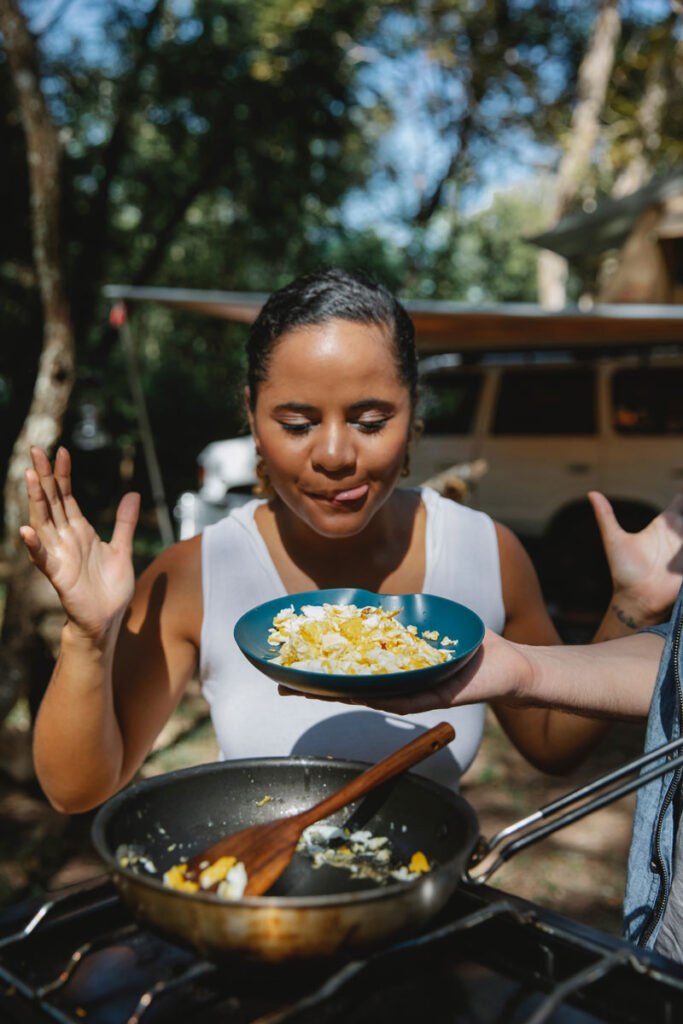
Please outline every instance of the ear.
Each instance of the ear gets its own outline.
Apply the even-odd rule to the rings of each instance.
[[[249,385],[245,385],[243,392],[243,396],[245,408],[245,411],[249,425],[250,430],[258,448],[258,441],[255,428],[255,421],[251,406],[250,398],[251,398]]]

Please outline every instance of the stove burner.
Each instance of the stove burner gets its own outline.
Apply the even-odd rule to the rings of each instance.
[[[25,1024],[185,1024],[200,1012],[202,1024],[371,1024],[401,1024],[427,1018],[431,1024],[596,1024],[638,1024],[647,1019],[673,1024],[683,1018],[683,969],[667,960],[551,912],[485,887],[462,887],[429,932],[352,963],[274,967],[226,963],[216,965],[134,923],[109,881],[98,880],[57,895],[45,903],[11,907],[0,914],[0,1020]]]

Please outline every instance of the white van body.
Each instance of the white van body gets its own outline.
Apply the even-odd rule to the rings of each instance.
[[[197,456],[199,487],[197,491],[185,491],[179,497],[174,508],[174,514],[177,524],[178,540],[185,540],[199,533],[207,526],[224,517],[233,508],[245,503],[253,498],[253,489],[257,482],[256,468],[257,456],[252,435],[211,442]]]
[[[468,502],[513,529],[529,548],[549,603],[593,612],[604,608],[610,593],[609,572],[587,493],[594,488],[608,496],[624,529],[638,530],[666,506],[683,482],[683,357],[670,347],[643,355],[581,355],[535,352],[524,355],[500,354],[465,364],[458,356],[435,356],[422,361],[419,412],[425,426],[411,459],[412,472],[407,481],[416,484],[457,462],[484,459],[489,468],[473,488]]]
[[[497,354],[466,364],[458,355],[439,355],[423,360],[420,367],[421,394],[418,412],[426,427],[415,447],[409,484],[418,484],[454,465],[484,459],[489,467],[472,490],[470,504],[484,510],[525,538],[551,537],[560,530],[568,545],[574,532],[580,538],[592,516],[587,509],[586,492],[595,488],[609,496],[625,526],[636,529],[664,507],[683,480],[683,356],[651,351],[648,355],[586,356],[579,359],[560,353]],[[175,511],[183,540],[249,498],[255,481],[256,454],[251,436],[210,443],[198,456],[201,482],[199,491],[182,494]]]
[[[439,356],[422,361],[420,415],[426,427],[416,445],[410,482],[416,483],[438,473],[455,462],[484,458],[489,468],[476,487],[470,502],[525,536],[537,537],[546,533],[561,514],[584,501],[588,490],[599,489],[619,505],[639,506],[647,517],[664,507],[683,480],[683,356],[606,356],[580,359],[537,353],[524,357],[496,356],[473,365],[462,364],[458,357]]]

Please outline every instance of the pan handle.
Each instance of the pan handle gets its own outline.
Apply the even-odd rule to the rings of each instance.
[[[602,808],[663,775],[683,766],[683,753],[672,755],[683,747],[683,736],[652,750],[587,784],[545,805],[532,814],[496,833],[491,840],[480,839],[468,865],[463,872],[463,881],[476,885],[486,883],[502,864],[522,850],[564,827]],[[667,758],[664,763],[619,785],[615,785],[620,779],[635,772],[661,757]],[[497,849],[499,853],[491,865],[475,877],[469,872]],[[510,838],[526,829],[530,830],[515,840]],[[537,825],[555,814],[559,815],[544,824]],[[590,799],[585,799],[596,793],[601,794]]]

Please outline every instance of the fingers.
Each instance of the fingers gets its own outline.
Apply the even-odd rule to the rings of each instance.
[[[22,526],[19,531],[21,537],[27,550],[30,559],[33,564],[46,574],[48,558],[48,553],[35,530],[29,526]]]
[[[29,502],[29,520],[32,528],[37,531],[53,525],[49,503],[41,484],[39,476],[34,469],[27,469],[25,475],[25,479]]]
[[[35,557],[39,552],[42,545],[36,532],[31,526],[22,526],[19,530],[20,535],[27,549],[32,560],[35,561]]]
[[[115,525],[111,542],[112,547],[128,553],[132,553],[133,541],[134,534],[138,519],[140,506],[140,495],[135,492],[129,492],[123,496],[118,506]]]
[[[680,527],[683,516],[683,489],[680,489],[674,496],[669,504],[664,510],[663,514],[667,521],[676,528]]]
[[[69,519],[75,519],[83,516],[77,502],[72,493],[71,482],[71,457],[66,447],[60,446],[55,457],[54,470],[54,475],[61,497],[63,506]]]
[[[48,457],[42,449],[34,446],[30,449],[33,466],[33,475],[29,469],[26,476],[30,504],[33,503],[35,507],[30,510],[36,514],[36,523],[31,516],[31,525],[35,528],[44,527],[51,521],[58,529],[67,522],[67,516],[63,505],[61,492]],[[43,494],[39,495],[35,482],[36,477]]]
[[[588,498],[592,506],[599,530],[604,544],[606,544],[608,538],[614,534],[621,531],[621,527],[615,515],[611,504],[607,498],[599,492],[595,491],[588,492]]]

